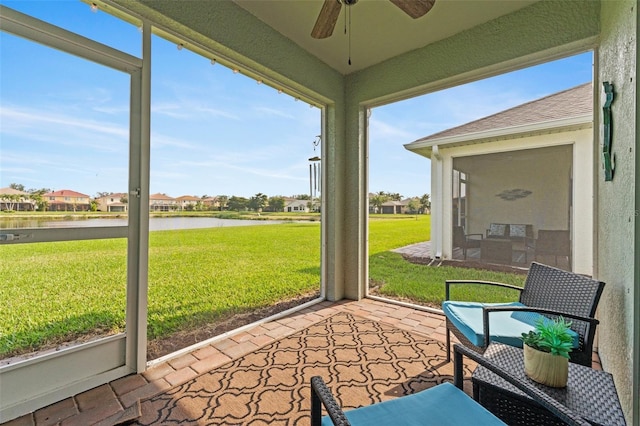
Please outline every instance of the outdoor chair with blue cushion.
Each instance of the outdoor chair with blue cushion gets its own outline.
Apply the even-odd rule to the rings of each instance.
[[[450,360],[451,332],[465,345],[483,354],[490,340],[522,348],[521,334],[535,329],[535,325],[540,317],[545,321],[561,315],[572,323],[571,328],[574,334],[574,348],[570,355],[570,361],[590,367],[592,362],[593,341],[598,320],[594,318],[597,306],[604,287],[604,283],[582,275],[534,262],[531,265],[523,288],[502,283],[468,280],[447,280],[445,284],[445,300],[442,306],[446,319],[446,333],[447,361]],[[465,284],[496,286],[512,289],[521,293],[518,302],[500,303],[461,302],[450,299],[450,287]]]
[[[311,379],[311,426],[386,425],[400,426],[421,425],[506,425],[503,422],[462,391],[463,376],[462,357],[464,355],[497,374],[524,392],[567,424],[572,425],[589,425],[581,417],[530,384],[510,375],[476,352],[457,344],[453,347],[455,351],[454,368],[454,385],[447,382],[417,393],[346,411],[342,410],[321,377],[316,376]],[[326,411],[328,416],[322,417],[322,406]]]

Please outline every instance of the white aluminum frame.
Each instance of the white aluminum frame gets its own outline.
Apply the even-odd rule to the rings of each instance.
[[[129,205],[128,226],[114,227],[3,230],[2,233],[20,233],[22,238],[2,242],[8,244],[107,238],[128,238],[127,261],[126,332],[5,365],[0,368],[0,423],[129,374],[144,371],[146,364],[147,269],[148,259],[148,219],[150,123],[150,24],[143,24],[143,54],[144,60],[0,5],[1,30],[131,75],[130,100]]]

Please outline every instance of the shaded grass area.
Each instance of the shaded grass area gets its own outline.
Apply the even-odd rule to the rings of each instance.
[[[445,281],[450,279],[467,280],[482,280],[499,282],[522,286],[524,282],[525,276],[520,274],[446,266],[430,266],[411,263],[405,260],[400,254],[391,252],[383,252],[370,256],[370,290],[372,294],[434,307],[439,309],[445,296]],[[519,295],[517,291],[488,286],[470,285],[460,285],[452,287],[450,297],[455,300],[468,301],[498,302],[517,301]]]
[[[405,260],[402,255],[389,251],[396,248],[430,240],[431,216],[415,216],[397,215],[389,218],[389,215],[374,215],[369,222],[369,275],[370,293],[384,297],[440,308],[445,296],[445,280],[450,279],[471,279],[501,282],[523,286],[525,275],[486,270],[472,269],[449,266],[430,266],[411,263]],[[457,300],[471,300],[500,302],[517,300],[518,295],[517,291],[501,289],[487,286],[456,286],[451,293],[451,297]]]

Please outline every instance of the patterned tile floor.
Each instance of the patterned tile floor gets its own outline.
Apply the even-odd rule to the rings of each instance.
[[[445,321],[442,315],[371,299],[365,299],[358,301],[322,302],[282,318],[256,326],[181,355],[153,365],[144,373],[125,377],[82,393],[3,424],[3,426],[62,426],[111,425],[139,400],[148,397],[213,369],[282,337],[295,333],[309,325],[341,311],[351,313],[377,321],[381,321],[405,330],[418,332],[444,342],[445,336]],[[598,356],[594,354],[594,367],[599,367]]]

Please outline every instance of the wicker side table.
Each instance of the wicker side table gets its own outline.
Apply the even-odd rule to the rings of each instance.
[[[584,419],[595,425],[626,425],[625,421],[611,374],[569,362],[569,380],[566,388],[552,388],[534,382],[525,375],[522,349],[492,342],[483,355],[512,374],[532,384],[573,411],[581,414]],[[527,396],[511,385],[480,365],[472,375],[474,399],[506,423],[510,425],[564,425],[558,419]]]
[[[512,264],[512,244],[511,240],[505,239],[494,239],[488,238],[480,241],[480,257],[482,261],[495,262],[506,264]]]

